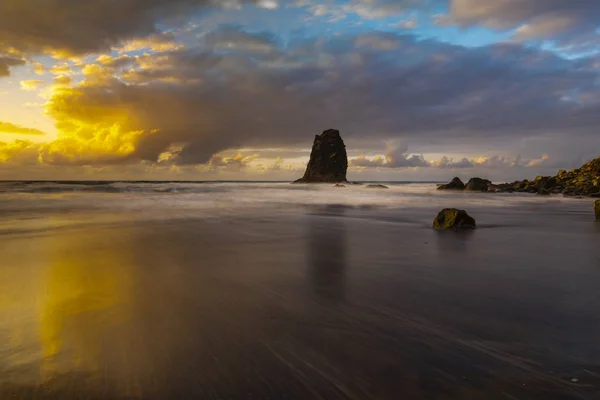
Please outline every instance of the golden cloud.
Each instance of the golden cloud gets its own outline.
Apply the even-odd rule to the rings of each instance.
[[[50,68],[50,72],[55,75],[69,75],[73,73],[71,66],[70,66],[66,64],[61,64],[63,65],[57,65],[53,66]]]
[[[47,82],[40,80],[24,80],[26,81],[21,81],[20,84],[21,89],[25,90],[26,91],[33,91],[37,90],[40,86],[44,85]]]
[[[9,143],[0,142],[0,162],[3,164],[7,163],[21,166],[26,165],[34,164],[38,162],[40,145],[26,140],[15,140]]]
[[[6,122],[0,121],[0,133],[14,134],[27,135],[45,135],[45,133],[37,129],[32,128],[28,128],[18,125]]]

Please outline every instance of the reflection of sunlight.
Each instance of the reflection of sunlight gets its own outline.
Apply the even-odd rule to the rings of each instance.
[[[100,251],[86,251],[86,243],[78,243],[73,235],[67,236],[55,236],[50,239],[47,269],[44,278],[44,290],[40,297],[39,322],[39,336],[42,360],[41,375],[42,381],[46,381],[61,373],[73,370],[97,371],[102,365],[102,330],[110,327],[102,324],[103,318],[113,324],[124,317],[128,287],[127,264],[115,254],[111,254],[109,246]]]

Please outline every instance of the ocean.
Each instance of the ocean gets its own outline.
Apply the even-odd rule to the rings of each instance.
[[[600,223],[594,220],[593,200],[516,194],[437,192],[435,183],[387,182],[388,190],[368,189],[364,186],[299,185],[277,182],[0,182],[0,399],[380,399],[600,399]],[[477,220],[478,230],[470,232],[437,232],[430,227],[439,210],[446,207],[464,208]]]

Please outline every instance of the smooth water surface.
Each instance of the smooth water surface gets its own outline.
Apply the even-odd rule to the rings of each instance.
[[[0,398],[41,399],[592,399],[600,398],[600,224],[595,222],[590,199],[543,198],[519,194],[438,193],[432,184],[390,185],[390,190],[257,183],[183,184],[122,183],[88,186],[40,183],[0,185]],[[443,207],[462,207],[478,220],[479,230],[467,233],[439,233],[430,229],[434,216]]]

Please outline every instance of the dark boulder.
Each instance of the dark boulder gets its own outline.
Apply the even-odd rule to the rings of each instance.
[[[596,219],[599,219],[600,221],[600,200],[596,200],[594,204],[594,207]]]
[[[305,173],[303,177],[294,183],[347,183],[346,175],[348,166],[347,152],[343,141],[338,130],[331,129],[325,131],[320,135],[316,135],[312,149],[309,162]]]
[[[465,190],[470,191],[474,191],[487,192],[488,190],[488,185],[492,185],[492,182],[488,180],[475,177],[477,178],[471,178],[467,184],[465,188]]]
[[[476,229],[476,221],[465,212],[467,211],[451,208],[441,210],[433,223],[433,227],[438,230],[447,230],[451,229],[456,230],[469,230]]]
[[[460,178],[456,177],[449,183],[444,185],[440,185],[437,189],[438,190],[463,190],[465,189],[465,185],[461,180]]]
[[[390,189],[387,186],[379,184],[371,184],[366,186],[367,189]]]

